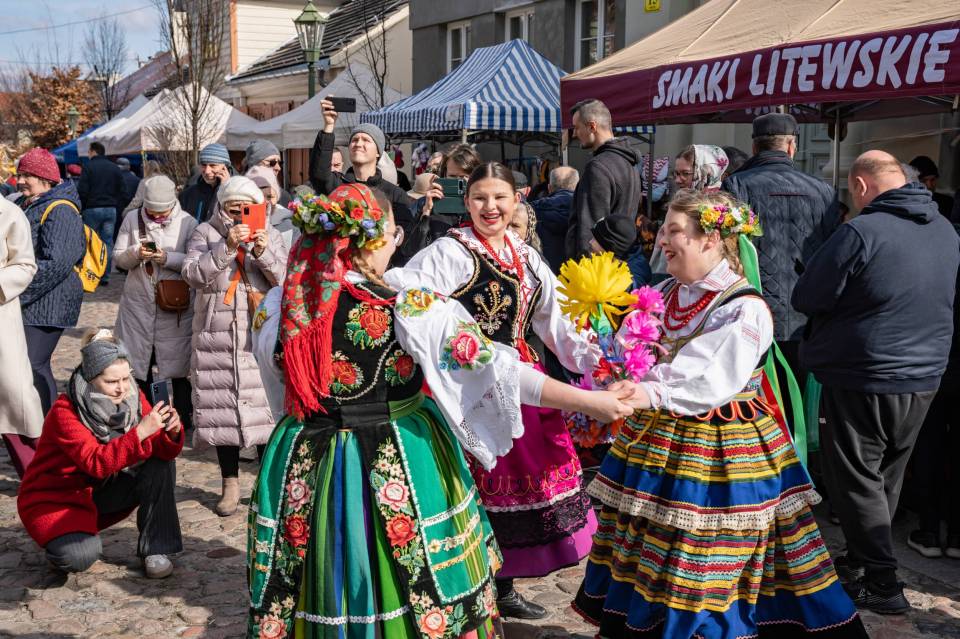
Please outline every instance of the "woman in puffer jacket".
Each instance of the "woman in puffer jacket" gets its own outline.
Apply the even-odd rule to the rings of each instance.
[[[156,287],[160,281],[182,280],[181,271],[186,254],[187,243],[197,226],[197,222],[179,206],[174,182],[162,174],[142,180],[141,206],[128,212],[123,220],[114,249],[114,263],[128,272],[119,304],[116,334],[128,349],[135,379],[149,399],[148,388],[153,381],[171,379],[174,405],[189,431],[191,423],[191,391],[189,377],[193,311],[191,307],[179,313],[161,309],[157,303]],[[154,364],[158,373],[154,377]]]
[[[248,242],[249,227],[239,222],[244,204],[258,204],[264,201],[262,191],[248,178],[235,175],[221,186],[217,196],[218,204],[209,221],[199,225],[189,241],[182,271],[183,277],[196,291],[190,368],[193,393],[195,444],[201,443],[216,446],[222,479],[222,496],[216,507],[218,515],[227,516],[235,512],[239,501],[239,452],[241,447],[265,445],[275,424],[252,350],[251,318],[261,297],[273,287],[281,284],[285,278],[287,249],[279,233],[267,223],[267,228],[253,233]]]

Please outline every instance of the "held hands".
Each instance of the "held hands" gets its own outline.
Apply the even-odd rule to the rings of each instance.
[[[431,184],[424,198],[424,204],[421,210],[421,216],[429,216],[432,212],[433,205],[435,200],[443,198],[443,190],[436,182],[437,178],[435,175],[432,179]]]
[[[631,406],[635,409],[646,409],[651,407],[651,401],[649,396],[645,389],[640,384],[627,380],[622,380],[610,384],[607,388],[608,391],[616,393],[621,401]]]
[[[634,407],[624,401],[625,398],[630,396],[632,391],[621,389],[617,391],[606,390],[598,391],[588,391],[586,400],[580,411],[602,423],[610,423],[628,417],[634,413]]]
[[[333,133],[338,116],[338,114],[333,103],[325,99],[321,101],[321,107],[325,125],[323,131],[326,133]]]
[[[244,224],[238,224],[231,227],[226,237],[227,248],[233,252],[237,250],[241,244],[245,242],[250,233],[250,229],[248,225]]]

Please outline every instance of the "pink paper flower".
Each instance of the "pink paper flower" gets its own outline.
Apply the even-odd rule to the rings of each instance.
[[[624,354],[624,363],[626,368],[632,378],[636,381],[641,380],[650,370],[656,362],[656,358],[647,346],[644,345],[630,350]]]
[[[660,337],[659,326],[659,322],[652,316],[642,311],[633,313],[624,320],[619,339],[622,345],[627,349],[632,349],[644,344],[657,341]]]
[[[635,309],[650,314],[661,314],[665,311],[665,307],[663,297],[660,291],[648,286],[643,287],[632,291],[632,295],[636,296],[637,300],[631,307]]]

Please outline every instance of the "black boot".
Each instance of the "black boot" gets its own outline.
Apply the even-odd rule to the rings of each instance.
[[[531,620],[541,619],[549,615],[546,609],[535,603],[524,599],[515,589],[497,598],[497,606],[500,612],[503,617],[508,617]]]
[[[871,583],[863,579],[844,585],[844,587],[856,606],[879,614],[896,615],[904,614],[912,608],[903,593],[903,584],[899,582],[890,587],[885,588],[880,585]]]

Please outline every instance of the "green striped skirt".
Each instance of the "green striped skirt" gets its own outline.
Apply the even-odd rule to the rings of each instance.
[[[480,639],[497,636],[493,575],[501,563],[500,554],[462,452],[432,400],[418,396],[404,403],[345,405],[327,415],[312,416],[303,422],[287,417],[278,424],[265,451],[251,501],[248,528],[248,573],[251,601],[248,636],[259,638],[410,638],[443,639],[468,636]]]

